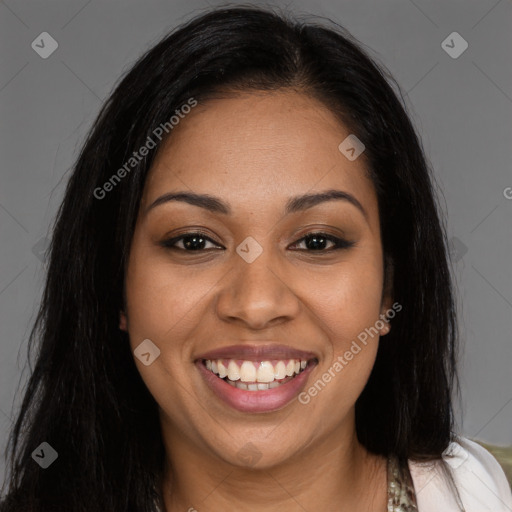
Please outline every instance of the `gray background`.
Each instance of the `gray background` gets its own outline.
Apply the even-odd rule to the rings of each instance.
[[[371,54],[387,66],[406,93],[405,100],[444,193],[443,208],[452,245],[464,350],[461,362],[463,410],[458,413],[462,432],[470,437],[502,445],[512,445],[512,380],[511,363],[512,273],[510,269],[512,246],[512,179],[510,150],[512,126],[512,0],[448,1],[405,0],[311,1],[278,3],[298,13],[323,15],[340,23],[371,50]],[[0,2],[0,152],[0,443],[3,456],[8,431],[29,372],[26,363],[27,338],[41,295],[45,267],[41,255],[70,170],[88,128],[119,76],[147,49],[170,29],[217,2],[191,0],[175,2],[149,1],[31,1],[9,0]],[[48,59],[41,58],[30,45],[45,30],[60,44]],[[440,44],[456,30],[470,45],[458,58],[452,58]],[[0,477],[3,481],[4,462],[0,460]]]

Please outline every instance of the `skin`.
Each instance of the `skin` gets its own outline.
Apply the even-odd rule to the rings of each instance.
[[[377,198],[372,182],[366,177],[364,155],[350,162],[337,148],[350,133],[324,105],[298,91],[284,90],[277,92],[248,92],[199,104],[176,126],[158,154],[147,179],[126,272],[126,310],[120,314],[120,328],[128,332],[132,350],[148,337],[162,353],[149,367],[134,358],[143,380],[159,405],[168,468],[161,484],[167,512],[235,510],[255,512],[300,511],[387,511],[386,459],[369,453],[356,439],[354,406],[369,377],[377,352],[379,336],[375,336],[307,405],[294,400],[278,411],[246,414],[229,407],[212,393],[194,365],[196,357],[208,350],[239,343],[275,342],[318,353],[319,360],[306,385],[311,386],[348,350],[353,340],[391,307],[392,297],[383,293],[384,273]],[[288,197],[329,189],[343,190],[355,196],[366,210],[366,216],[348,201],[332,200],[291,215],[282,215]],[[208,193],[230,204],[232,215],[211,212],[185,202],[171,201],[145,212],[153,200],[170,191]],[[158,245],[165,239],[191,232],[200,227],[213,242],[207,241],[203,251],[186,251],[181,240],[174,250]],[[357,242],[354,247],[327,252],[333,245],[330,241],[319,250],[309,249],[303,237],[318,231]],[[250,264],[239,256],[235,247],[250,235],[262,246],[263,253]],[[261,456],[256,464],[239,457],[249,441]],[[388,324],[379,333],[388,333]]]

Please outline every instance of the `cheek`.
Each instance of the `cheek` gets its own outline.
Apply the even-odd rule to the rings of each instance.
[[[350,345],[351,341],[357,339],[359,335],[374,325],[379,319],[383,283],[382,266],[378,257],[371,256],[367,259],[357,257],[348,261],[335,272],[331,272],[315,276],[314,284],[308,293],[310,302],[327,329],[327,335],[331,338],[333,345],[333,354],[345,351]]]
[[[137,336],[153,337],[166,345],[179,338],[179,333],[197,323],[196,311],[201,309],[200,305],[211,286],[208,279],[196,279],[189,277],[185,278],[182,273],[178,272],[160,257],[148,254],[148,251],[143,248],[134,248],[126,278],[127,309],[130,334]]]
[[[182,412],[187,410],[190,405],[190,394],[183,391],[182,383],[187,382],[190,378],[192,362],[189,356],[193,347],[201,337],[197,332],[204,323],[205,311],[211,299],[211,291],[221,276],[211,271],[197,272],[186,272],[170,265],[165,253],[156,252],[154,248],[139,242],[133,245],[126,277],[126,289],[128,328],[130,344],[133,352],[146,339],[150,340],[161,350],[158,357],[152,365],[146,366],[135,358],[136,365],[146,385],[163,410],[174,410],[173,415],[183,417]],[[175,410],[172,404],[180,404]]]
[[[134,357],[139,372],[148,389],[163,411],[172,411],[174,422],[186,424],[184,412],[192,406],[189,392],[184,394],[182,386],[177,383],[186,381],[189,377],[187,373],[189,369],[182,363],[187,357],[188,341],[191,337],[191,332],[198,323],[194,307],[198,308],[198,302],[205,292],[192,286],[187,286],[176,272],[171,272],[169,266],[148,253],[143,245],[135,245],[131,254],[126,279],[127,313],[130,344],[133,352],[146,339],[150,340],[161,350],[154,362],[147,366]]]
[[[338,403],[343,402],[347,408],[353,405],[362,391],[368,379],[374,364],[379,342],[379,325],[382,288],[382,269],[378,253],[348,261],[338,272],[332,272],[316,279],[313,291],[309,294],[311,307],[317,316],[317,322],[328,338],[330,346],[323,365],[319,368],[314,382],[323,381],[317,387],[318,393],[324,395],[324,404]]]

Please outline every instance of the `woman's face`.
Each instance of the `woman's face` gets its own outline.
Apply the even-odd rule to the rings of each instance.
[[[194,108],[175,128],[157,156],[147,180],[131,248],[126,277],[127,312],[121,314],[121,328],[127,330],[140,374],[159,406],[164,436],[171,451],[175,439],[199,456],[220,459],[239,466],[268,467],[305,452],[306,448],[354,431],[354,404],[365,386],[375,360],[379,337],[367,334],[391,304],[391,297],[383,297],[383,260],[376,193],[366,174],[363,155],[350,161],[338,147],[350,133],[323,105],[297,92],[248,93],[228,99],[216,99]],[[335,190],[355,199],[295,199]],[[162,199],[167,194],[196,194],[200,198],[185,200],[186,196]],[[337,249],[337,239],[350,243]]]

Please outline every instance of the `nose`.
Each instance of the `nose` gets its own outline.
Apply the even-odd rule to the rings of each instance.
[[[291,320],[297,316],[300,310],[300,300],[294,292],[293,282],[282,273],[278,270],[278,266],[268,251],[264,251],[255,261],[248,263],[236,255],[234,259],[234,265],[231,271],[226,274],[222,287],[218,295],[216,305],[218,316],[225,321],[242,323],[251,329],[260,330]]]

